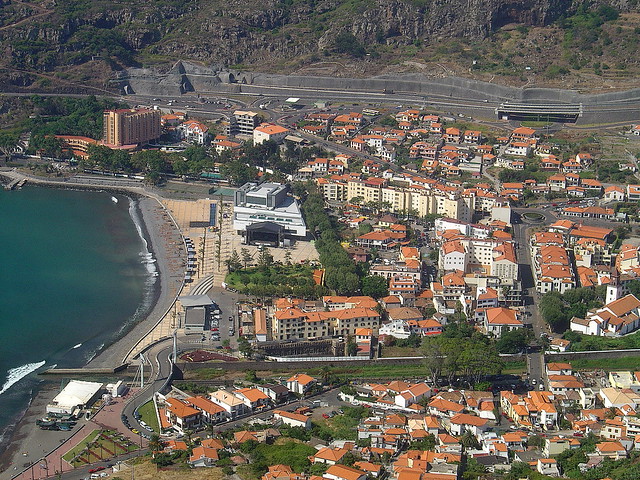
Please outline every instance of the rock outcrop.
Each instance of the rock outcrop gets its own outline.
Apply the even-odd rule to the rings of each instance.
[[[17,70],[51,71],[69,65],[81,65],[96,58],[108,59],[115,67],[137,66],[146,61],[189,59],[209,64],[258,66],[267,62],[275,66],[304,57],[317,61],[332,54],[337,36],[347,33],[367,51],[376,46],[432,45],[453,38],[482,40],[504,25],[514,23],[532,26],[544,26],[575,10],[582,0],[349,0],[262,0],[133,0],[125,2],[90,2],[75,0],[53,0],[31,4],[26,1],[0,0],[3,11],[0,15],[0,40],[5,54],[0,60],[0,65]],[[600,0],[623,11],[638,9],[637,2],[630,0]]]

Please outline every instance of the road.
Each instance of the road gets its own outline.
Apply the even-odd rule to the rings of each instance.
[[[523,293],[523,303],[531,323],[535,338],[539,339],[541,334],[548,332],[547,326],[541,316],[537,304],[540,297],[535,288],[533,265],[529,243],[529,228],[536,226],[544,226],[549,225],[557,220],[553,212],[548,210],[532,208],[513,209],[518,218],[518,223],[513,224],[514,237],[517,247]],[[544,357],[542,352],[528,352],[527,357],[527,367],[530,380],[536,379],[537,383],[544,378]],[[544,217],[540,222],[532,222],[527,220],[521,215],[525,213],[537,213]]]
[[[349,404],[342,401],[338,398],[339,390],[337,387],[310,398],[295,400],[286,404],[275,407],[291,411],[301,406],[309,404],[310,400],[318,400],[328,403],[330,407],[314,409],[314,415],[320,415],[326,411],[334,410]],[[273,414],[273,409],[271,409],[217,425],[216,429],[218,434],[221,432],[243,426],[249,422],[257,419],[265,421],[269,419]],[[115,463],[114,459],[107,461],[94,463],[88,466],[70,471],[56,477],[60,480],[82,480],[90,477],[89,470],[101,466],[106,467]],[[145,454],[147,450],[143,450],[124,455],[118,457],[116,461],[122,461]],[[129,475],[128,469],[125,474]],[[113,476],[119,475],[115,473]],[[105,470],[109,473],[109,470]]]

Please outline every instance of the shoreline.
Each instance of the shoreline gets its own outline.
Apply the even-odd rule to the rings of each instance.
[[[65,181],[45,180],[18,173],[18,175],[26,177],[29,183],[39,187],[91,191],[100,191],[124,195],[133,205],[133,209],[138,218],[131,215],[131,221],[138,224],[141,234],[141,241],[146,242],[146,248],[155,260],[156,280],[150,287],[154,291],[141,300],[150,302],[130,324],[124,324],[122,328],[109,344],[100,349],[82,366],[103,367],[115,367],[121,365],[130,351],[156,324],[174,303],[183,286],[184,270],[178,259],[186,260],[186,252],[182,233],[168,214],[158,195],[150,194],[140,187],[110,186],[104,185],[70,184]],[[17,473],[23,469],[21,452],[27,451],[37,428],[31,420],[43,415],[42,406],[53,398],[51,382],[44,380],[35,393],[32,393],[29,403],[7,433],[6,447],[0,454],[0,478]],[[0,181],[11,177],[10,172],[0,172]],[[13,466],[19,468],[14,473],[8,470]],[[57,389],[53,388],[53,393],[57,395]]]

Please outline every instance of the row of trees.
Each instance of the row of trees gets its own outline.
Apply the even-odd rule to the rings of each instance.
[[[345,249],[341,246],[337,228],[325,210],[324,200],[320,194],[310,194],[303,204],[303,210],[309,230],[313,232],[316,239],[315,246],[319,254],[320,261],[325,269],[325,284],[327,288],[334,290],[341,295],[350,295],[360,292],[360,278],[364,273],[349,256]]]

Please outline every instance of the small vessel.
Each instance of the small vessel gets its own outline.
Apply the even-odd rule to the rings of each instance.
[[[111,196],[111,200],[112,202],[117,204],[118,203],[118,199],[114,196]]]
[[[72,349],[76,349],[82,346],[82,343],[81,343],[79,344],[78,344],[72,347]]]
[[[36,420],[36,425],[42,428],[48,428],[53,427],[56,423],[56,421],[51,419],[45,418],[41,419]]]

